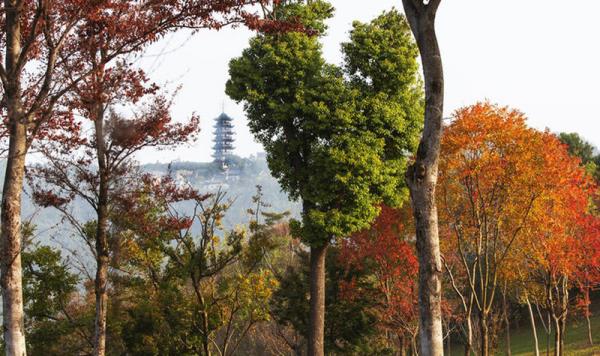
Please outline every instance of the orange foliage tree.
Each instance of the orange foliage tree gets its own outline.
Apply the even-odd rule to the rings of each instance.
[[[553,288],[561,286],[564,281],[558,277],[576,270],[569,262],[578,249],[575,239],[573,222],[584,212],[589,193],[584,172],[553,134],[528,128],[523,113],[485,102],[457,110],[455,119],[445,132],[442,141],[443,158],[440,163],[440,192],[438,201],[442,223],[444,263],[454,290],[461,300],[468,325],[475,316],[479,329],[481,355],[487,355],[490,347],[490,323],[500,285],[518,277],[516,272],[523,271],[523,264],[515,267],[514,263],[529,263],[528,270],[534,265],[545,266],[537,270],[544,270]],[[564,297],[565,288],[551,297],[554,302]],[[559,308],[554,314],[561,320],[566,313]],[[472,347],[469,339],[466,347]]]
[[[582,247],[579,260],[579,264],[574,276],[576,285],[581,294],[578,296],[576,305],[578,309],[585,318],[587,323],[589,344],[593,346],[592,332],[590,318],[591,314],[590,309],[591,302],[590,295],[591,290],[597,288],[600,284],[600,217],[591,214],[587,214],[579,219],[580,227],[579,234]]]
[[[564,336],[569,305],[569,291],[574,287],[578,286],[584,290],[594,281],[598,264],[598,236],[592,234],[590,229],[593,217],[589,215],[594,187],[591,178],[580,164],[579,159],[569,155],[566,147],[553,134],[542,134],[544,173],[536,180],[540,187],[539,197],[534,206],[528,231],[530,238],[522,251],[523,260],[527,262],[528,283],[533,283],[532,288],[543,291],[544,303],[554,325],[555,341],[555,355],[564,355]]]

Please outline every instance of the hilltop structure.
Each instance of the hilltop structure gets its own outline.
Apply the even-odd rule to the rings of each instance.
[[[233,119],[224,112],[215,119],[214,132],[214,139],[213,154],[214,162],[226,173],[229,169],[232,155],[234,147],[233,143],[234,143]]]

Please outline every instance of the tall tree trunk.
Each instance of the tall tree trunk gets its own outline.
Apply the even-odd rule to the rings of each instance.
[[[441,56],[435,32],[435,16],[441,0],[429,0],[426,5],[422,0],[403,0],[404,10],[420,51],[424,75],[426,104],[423,135],[420,142],[414,164],[409,167],[406,177],[410,192],[416,224],[417,250],[419,262],[420,343],[422,356],[434,356],[443,355],[443,340],[441,306],[441,265],[438,230],[438,220],[435,196],[435,190],[437,181],[443,109],[444,86]]]
[[[488,317],[486,313],[482,312],[480,314],[480,330],[481,336],[480,334],[481,339],[480,343],[481,343],[480,355],[483,356],[488,356],[489,350],[489,336]]]
[[[21,197],[23,186],[26,147],[25,126],[17,121],[10,121],[10,140],[2,200],[1,227],[1,279],[3,306],[4,339],[6,350],[6,355],[15,356],[26,355],[25,343],[23,305],[21,258]]]
[[[469,310],[467,313],[466,324],[467,322],[466,329],[466,335],[465,352],[465,356],[469,356],[471,353],[473,342],[473,335],[472,322],[471,313]]]
[[[533,335],[534,341],[534,346],[535,356],[539,356],[540,352],[539,351],[539,347],[537,331],[536,326],[535,319],[531,304],[528,298],[526,296],[526,300],[528,308]]]
[[[547,314],[547,321],[548,325],[547,338],[546,352],[547,356],[550,356],[550,342],[552,331],[551,322],[551,318],[550,311],[548,311]]]
[[[552,308],[556,331],[555,332],[555,355],[564,355],[564,339],[566,332],[566,322],[568,310],[568,280],[565,276],[561,276],[559,280],[553,288],[556,294],[554,299],[552,296],[549,300],[555,303],[555,304]]]
[[[6,50],[5,61],[5,68],[7,75],[4,94],[7,111],[9,128],[9,147],[2,199],[0,246],[0,266],[3,307],[3,332],[6,355],[15,356],[26,356],[26,348],[24,326],[21,260],[21,206],[24,174],[25,170],[25,158],[27,151],[27,134],[22,111],[20,79],[19,69],[17,65],[18,59],[21,52],[21,35],[20,20],[22,4],[18,5],[16,0],[6,0],[4,5],[5,11]]]
[[[593,339],[592,334],[591,323],[590,318],[589,311],[590,310],[586,311],[586,319],[588,334],[588,341],[590,346],[593,346]],[[589,310],[589,306],[585,308],[588,308]]]
[[[309,329],[308,352],[308,356],[324,356],[325,299],[325,279],[326,271],[325,269],[326,255],[328,243],[324,243],[324,245],[310,248],[310,320]]]
[[[565,314],[561,319],[560,325],[561,329],[560,334],[560,344],[559,342],[560,348],[560,355],[564,355],[564,342],[566,334],[566,311]]]
[[[563,312],[561,318],[561,332],[560,347],[561,355],[564,355],[564,342],[566,335],[566,326],[568,310],[569,286],[567,276],[563,280],[562,287],[563,295],[562,302],[562,306]]]
[[[555,330],[555,346],[554,355],[556,356],[560,356],[562,355],[561,350],[561,341],[562,337],[561,332],[560,319],[555,317],[554,316]]]
[[[587,283],[581,287],[582,295],[583,293],[584,303],[584,308],[583,312],[585,316],[587,329],[588,342],[590,346],[593,346],[593,341],[591,324],[590,317],[590,303],[591,305],[590,296],[590,285]]]
[[[96,260],[97,266],[95,282],[95,294],[96,300],[95,323],[94,356],[104,356],[106,352],[106,331],[108,300],[107,288],[108,278],[109,256],[108,231],[108,177],[104,137],[104,127],[103,108],[98,105],[95,123],[97,156],[99,168],[99,182],[97,215],[96,248]]]
[[[511,356],[511,346],[510,327],[509,314],[508,309],[508,305],[506,296],[507,292],[506,290],[507,288],[506,283],[503,289],[503,298],[502,302],[503,306],[503,317],[505,326],[506,348],[506,352],[507,356]]]
[[[97,268],[95,282],[95,294],[96,300],[95,323],[94,356],[104,356],[106,351],[106,325],[107,319],[108,297],[107,291],[109,258],[108,247],[107,227],[108,223],[107,211],[106,207],[100,207],[98,212],[97,231],[96,238]]]

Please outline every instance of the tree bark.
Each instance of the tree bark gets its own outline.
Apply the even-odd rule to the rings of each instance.
[[[95,323],[94,356],[104,356],[106,352],[106,331],[108,300],[107,288],[108,278],[109,256],[108,231],[108,175],[106,161],[104,134],[104,127],[103,108],[99,106],[97,109],[95,124],[96,138],[96,147],[99,170],[99,182],[97,215],[96,248],[96,259],[97,267],[95,281],[95,294],[96,300]]]
[[[10,120],[10,140],[5,179],[3,188],[1,222],[1,280],[3,303],[4,340],[6,349],[6,355],[15,356],[21,356],[26,355],[24,326],[21,261],[21,198],[23,186],[26,148],[25,126],[16,120]]]
[[[568,279],[567,277],[563,277],[561,285],[562,293],[562,297],[561,301],[562,311],[560,325],[561,329],[560,336],[561,334],[560,343],[560,354],[564,356],[564,342],[566,334],[566,326],[568,310],[569,286]]]
[[[480,354],[482,356],[488,356],[489,352],[489,329],[488,325],[487,314],[486,314],[482,312],[480,315],[480,321],[479,319],[480,325],[481,341],[481,345]]]
[[[593,346],[593,339],[592,334],[591,323],[589,313],[589,311],[587,311],[586,314],[586,318],[588,334],[588,341],[590,346]]]
[[[471,351],[473,343],[473,337],[472,324],[471,313],[469,310],[467,313],[466,324],[467,322],[466,329],[466,334],[465,353],[464,351],[465,356],[469,356],[471,353]]]
[[[325,262],[328,243],[326,242],[323,246],[310,247],[310,319],[308,345],[308,356],[324,356],[324,338],[325,316]]]
[[[552,332],[551,323],[551,318],[550,313],[548,310],[547,316],[549,317],[547,319],[548,327],[547,335],[546,340],[547,338],[546,352],[547,356],[551,355],[550,354],[550,337]]]
[[[511,356],[511,344],[510,329],[510,325],[507,299],[506,296],[506,286],[505,284],[503,291],[503,316],[505,325],[506,341],[506,352],[507,356]]]
[[[561,341],[562,337],[561,332],[560,321],[558,318],[554,318],[555,328],[555,345],[554,356],[558,356],[562,355],[561,350]]]
[[[564,355],[564,342],[566,334],[566,314],[561,320],[560,325],[561,329],[560,334],[560,340],[559,344],[560,348],[560,355]]]
[[[21,38],[20,17],[22,10],[17,0],[5,0],[5,17],[6,45],[5,68],[7,76],[5,86],[5,96],[9,130],[9,147],[2,199],[0,246],[0,267],[3,304],[3,330],[6,355],[15,356],[26,356],[26,348],[24,328],[22,281],[21,258],[21,207],[23,183],[25,168],[25,158],[27,151],[27,133],[22,108],[18,60],[21,50]]]
[[[564,276],[560,276],[554,283],[550,283],[547,287],[547,296],[549,307],[555,327],[555,350],[554,355],[564,355],[564,340],[566,329],[566,321],[568,310],[568,278]]]
[[[414,164],[410,166],[407,172],[407,181],[410,192],[416,225],[417,250],[419,261],[420,346],[422,356],[432,356],[443,355],[443,339],[441,313],[441,263],[439,245],[437,208],[435,198],[435,190],[437,181],[443,109],[443,72],[440,52],[435,32],[435,17],[440,0],[429,0],[426,5],[422,0],[403,0],[404,10],[420,51],[425,81],[425,110],[424,129]]]
[[[526,300],[528,308],[533,335],[534,341],[534,346],[535,356],[539,356],[540,352],[539,351],[539,346],[537,332],[534,314],[529,300],[526,296]]]

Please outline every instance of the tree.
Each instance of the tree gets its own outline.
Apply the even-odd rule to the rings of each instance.
[[[23,246],[22,259],[24,268],[23,278],[24,294],[26,302],[24,306],[27,316],[25,329],[28,336],[32,336],[29,340],[27,347],[35,354],[56,354],[59,346],[61,351],[67,350],[66,346],[57,341],[64,335],[76,328],[69,318],[69,303],[72,297],[76,292],[76,286],[80,278],[70,271],[67,263],[63,259],[60,251],[49,246],[40,244],[35,238],[36,227],[28,221],[22,225]]]
[[[6,345],[6,355],[26,355],[23,314],[23,302],[21,273],[21,227],[20,214],[25,162],[25,157],[32,138],[49,116],[53,106],[66,89],[60,85],[57,91],[52,79],[60,53],[74,27],[85,12],[94,10],[91,3],[85,1],[74,8],[71,1],[51,4],[44,1],[36,2],[27,2],[11,0],[3,2],[3,11],[1,41],[5,45],[4,64],[0,66],[0,74],[3,90],[3,100],[8,127],[9,143],[6,172],[2,198],[1,271],[1,283],[2,287],[4,338]],[[40,72],[31,73],[28,64],[39,60]]]
[[[442,142],[443,158],[440,162],[439,205],[443,222],[445,266],[450,275],[453,287],[463,303],[466,318],[471,318],[470,312],[472,305],[477,310],[481,337],[481,354],[486,356],[489,348],[489,321],[501,275],[505,269],[507,258],[514,248],[518,246],[528,222],[533,205],[539,194],[536,184],[536,175],[544,171],[534,163],[540,161],[541,150],[536,150],[536,133],[525,126],[523,115],[518,112],[484,103],[457,110],[453,123],[445,130]],[[460,283],[465,289],[461,291],[452,275],[458,273],[454,269],[460,269],[459,274],[466,279],[466,283]],[[448,262],[456,262],[454,268]]]
[[[385,332],[391,345],[395,344],[394,335],[399,341],[400,354],[404,355],[407,348],[411,348],[411,354],[417,354],[418,318],[417,287],[418,264],[413,247],[407,240],[407,230],[409,225],[402,222],[408,220],[403,212],[383,206],[380,214],[373,224],[369,229],[357,233],[342,241],[339,262],[349,271],[356,269],[363,272],[359,274],[361,281],[354,277],[341,286],[343,296],[351,300],[358,297],[367,298],[373,300],[378,327]]]
[[[600,182],[600,154],[595,146],[581,138],[577,133],[565,133],[563,132],[558,135],[559,140],[568,147],[569,154],[579,158],[590,174],[593,176],[597,183]]]
[[[443,354],[442,316],[441,309],[441,287],[442,269],[440,253],[435,188],[437,180],[442,124],[444,89],[444,82],[441,56],[435,31],[435,18],[441,0],[403,0],[403,7],[420,52],[425,82],[425,112],[424,129],[414,162],[409,168],[406,175],[411,197],[415,220],[419,268],[420,339],[422,356],[437,356]]]
[[[30,175],[34,189],[34,198],[40,206],[56,208],[76,230],[84,241],[89,243],[90,251],[96,262],[95,291],[96,299],[95,354],[105,354],[106,321],[108,302],[108,272],[112,246],[109,232],[113,201],[126,194],[131,189],[135,189],[135,164],[131,159],[132,155],[146,147],[172,148],[179,144],[184,144],[194,137],[198,130],[198,119],[193,117],[187,124],[171,124],[170,103],[159,95],[151,95],[148,102],[134,114],[134,119],[126,119],[114,111],[109,111],[109,118],[105,119],[105,112],[110,104],[117,104],[116,97],[123,104],[141,99],[149,92],[144,85],[143,73],[131,71],[127,68],[118,67],[102,75],[103,81],[93,88],[102,87],[102,93],[94,93],[91,99],[83,95],[75,99],[82,105],[81,114],[94,123],[93,136],[80,138],[81,147],[49,145],[42,150],[48,162],[33,167]],[[76,199],[83,200],[96,212],[94,237],[90,242],[87,230],[70,210],[68,205]],[[92,98],[105,98],[100,103]],[[87,87],[77,89],[84,93]]]
[[[407,139],[420,125],[421,97],[415,61],[417,53],[408,33],[408,25],[396,11],[381,16],[369,25],[355,24],[350,43],[344,46],[346,74],[351,78],[346,81],[341,70],[324,62],[317,36],[301,33],[289,33],[278,35],[260,35],[251,40],[250,47],[230,63],[230,77],[226,91],[235,101],[244,101],[251,131],[264,146],[271,171],[291,197],[302,199],[302,223],[295,224],[295,232],[311,247],[311,298],[308,355],[324,355],[325,259],[328,246],[332,239],[343,237],[368,226],[378,213],[378,204],[387,199],[392,206],[398,206],[405,194],[402,174],[406,164],[406,152],[413,152],[415,139]],[[298,18],[309,28],[321,35],[325,29],[323,22],[332,12],[330,5],[322,1],[288,1],[276,9],[277,18]],[[385,65],[372,65],[387,57]],[[373,52],[363,45],[373,42]],[[381,78],[400,78],[389,83]]]
[[[590,319],[591,313],[590,308],[591,302],[589,293],[600,285],[600,218],[591,214],[586,214],[580,217],[578,224],[578,233],[580,237],[580,248],[582,249],[579,258],[578,266],[574,276],[576,284],[581,294],[577,300],[577,306],[581,313],[586,319],[588,331],[588,340],[590,345],[593,345],[593,339]]]
[[[122,268],[130,273],[130,277],[122,281],[135,297],[145,301],[130,308],[128,313],[134,316],[126,328],[133,331],[124,335],[127,348],[139,352],[146,349],[159,354],[189,353],[208,356],[214,353],[226,356],[236,354],[247,335],[259,323],[269,319],[268,306],[277,282],[266,263],[267,257],[271,252],[276,235],[272,227],[287,215],[266,212],[260,189],[254,199],[255,207],[248,210],[253,214],[247,230],[225,231],[221,223],[231,202],[224,199],[224,193],[200,195],[193,189],[179,186],[170,176],[159,179],[145,178],[144,188],[135,194],[138,198],[126,200],[120,225],[129,242],[123,252],[127,257]],[[180,214],[175,203],[190,199],[194,202],[193,215]],[[199,236],[194,236],[190,231],[194,224],[199,228]]]
[[[552,134],[537,131],[526,126],[524,115],[517,111],[487,103],[481,103],[457,110],[454,121],[445,131],[442,141],[443,158],[440,163],[439,203],[443,225],[445,266],[451,277],[455,291],[465,304],[474,304],[480,331],[480,353],[487,356],[490,346],[490,322],[498,290],[504,284],[519,281],[525,290],[524,297],[528,302],[529,295],[534,295],[531,286],[534,277],[521,277],[519,273],[531,274],[536,270],[544,270],[540,274],[547,297],[557,324],[564,322],[568,289],[566,282],[574,266],[574,252],[580,249],[574,223],[585,213],[590,195],[584,171]],[[457,269],[466,280],[462,290],[453,281]],[[565,329],[562,325],[557,331],[557,336]],[[466,308],[467,318],[471,316]]]
[[[579,217],[578,221],[580,224],[579,230],[580,236],[583,241],[582,244],[587,252],[582,255],[575,277],[576,283],[581,294],[578,298],[577,303],[578,308],[586,319],[588,328],[588,340],[591,346],[593,341],[590,319],[591,314],[590,309],[590,290],[594,289],[600,281],[600,276],[598,268],[600,261],[597,253],[600,249],[598,246],[599,241],[598,228],[599,225],[597,213],[598,205],[598,194],[591,197],[596,206],[595,211]],[[600,182],[600,155],[592,144],[584,140],[576,133],[561,133],[557,136],[561,142],[567,146],[569,154],[580,159],[582,164],[593,178],[598,186]]]
[[[568,150],[570,155],[578,157],[581,159],[582,164],[586,165],[587,164],[594,161],[595,157],[595,149],[593,145],[583,139],[576,133],[567,133],[563,132],[558,135],[559,140],[564,144],[568,145]]]
[[[594,256],[597,256],[598,243],[593,241],[598,236],[588,235],[583,228],[586,217],[590,212],[593,189],[592,179],[579,164],[579,160],[570,156],[565,148],[554,135],[545,134],[544,142],[545,180],[541,182],[540,196],[534,207],[534,214],[532,243],[527,249],[531,264],[529,271],[545,293],[545,305],[553,320],[555,335],[555,354],[564,355],[564,336],[569,305],[569,292],[574,287],[578,270],[583,271],[597,268]],[[587,273],[582,273],[580,282],[584,282]],[[587,277],[593,277],[590,273]]]
[[[349,270],[342,262],[340,247],[331,246],[328,250],[326,267],[325,322],[324,342],[327,354],[338,355],[377,354],[383,354],[390,349],[378,343],[377,317],[375,310],[377,301],[371,294],[365,293],[347,294],[347,286],[352,285],[356,287],[359,283],[352,284],[352,279],[362,281],[367,278],[367,272],[359,270]],[[292,328],[298,332],[302,338],[296,345],[290,345],[297,355],[305,354],[299,348],[308,339],[309,307],[306,303],[306,292],[310,284],[310,272],[309,255],[300,248],[296,257],[298,263],[286,269],[279,277],[279,288],[275,291],[272,302],[272,312],[274,317],[280,325]],[[366,284],[359,285],[369,288]]]

